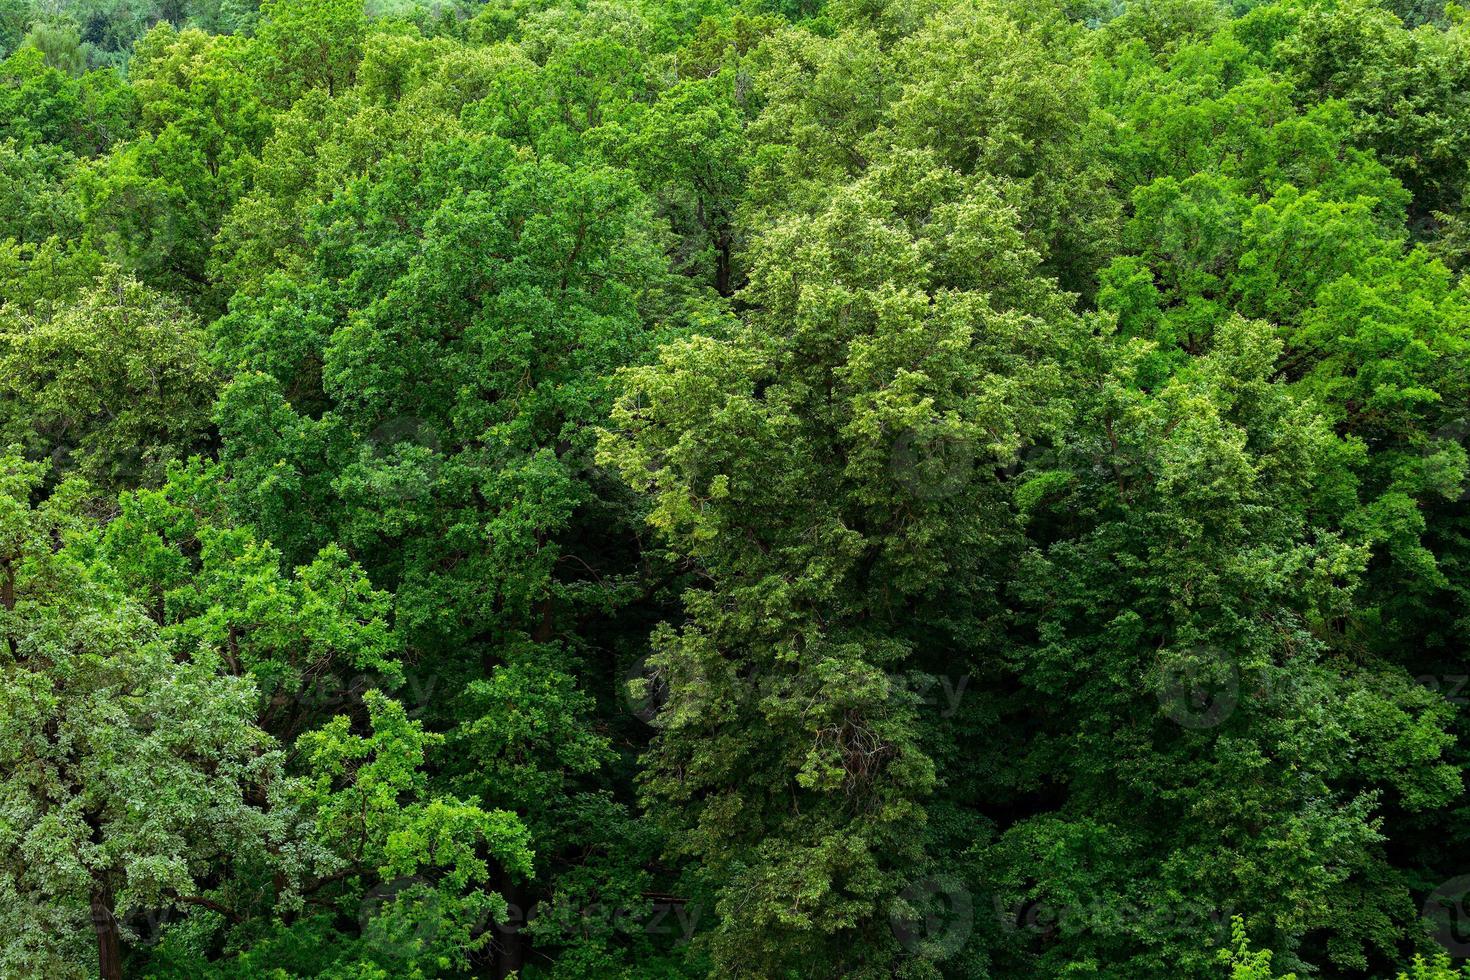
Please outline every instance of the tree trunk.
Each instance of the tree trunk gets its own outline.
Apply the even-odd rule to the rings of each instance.
[[[97,936],[99,963],[100,980],[122,980],[123,976],[119,935],[116,921],[111,906],[111,895],[99,887],[93,891],[91,898],[91,914]]]
[[[8,612],[13,610],[16,604],[15,595],[15,571],[12,559],[7,558],[0,562],[0,608]],[[13,659],[18,653],[18,646],[15,634],[7,632],[7,645]]]
[[[718,235],[716,241],[716,289],[718,294],[727,298],[733,294],[732,281],[732,263],[731,248],[732,244],[729,232],[722,230]]]
[[[539,611],[539,620],[533,631],[532,637],[533,641],[539,644],[550,642],[555,635],[553,612],[553,599],[548,596],[541,601]]]
[[[531,914],[529,906],[530,894],[525,885],[514,881],[507,873],[498,870],[496,877],[497,890],[507,901],[510,907],[509,920],[500,926],[496,944],[493,973],[495,980],[503,980],[513,974],[518,975],[524,967],[530,942],[524,932]]]

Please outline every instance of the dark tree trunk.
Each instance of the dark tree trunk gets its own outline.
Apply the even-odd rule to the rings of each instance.
[[[553,612],[553,601],[549,596],[541,601],[539,612],[539,620],[533,631],[532,640],[538,644],[550,642],[555,635]]]
[[[0,562],[0,608],[8,612],[13,610],[16,604],[15,593],[15,572],[12,559],[6,559]],[[18,654],[18,646],[15,634],[9,634],[6,639],[9,651],[13,658]]]
[[[514,881],[503,871],[497,874],[497,889],[510,906],[508,920],[498,925],[495,949],[494,980],[504,980],[512,974],[523,970],[529,946],[529,940],[524,931],[530,915],[529,903],[530,895],[525,885]]]
[[[99,888],[93,891],[91,898],[91,915],[97,937],[100,977],[104,980],[122,980],[123,976],[119,935],[116,921],[111,906],[111,895],[106,891]]]
[[[716,257],[716,288],[719,295],[726,297],[732,296],[732,271],[731,240],[728,232],[722,231],[717,237],[716,244],[717,248]]]

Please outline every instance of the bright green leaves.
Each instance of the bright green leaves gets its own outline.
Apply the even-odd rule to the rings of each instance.
[[[928,625],[912,609],[991,590],[1015,526],[995,472],[1053,418],[1058,358],[1074,326],[1065,301],[1034,272],[1037,262],[997,192],[983,180],[966,178],[922,153],[905,153],[835,191],[813,218],[773,224],[756,243],[745,301],[753,307],[747,325],[719,338],[697,337],[665,345],[656,364],[628,371],[602,456],[653,499],[650,519],[676,553],[697,563],[709,582],[686,593],[687,626],[657,632],[650,664],[669,694],[650,756],[649,796],[683,851],[700,859],[725,917],[710,947],[719,968],[773,975],[817,959],[842,972],[881,970],[904,953],[884,930],[874,928],[922,858],[923,799],[935,784],[935,769],[920,745],[913,704],[894,688],[895,675],[916,666],[916,644]],[[961,606],[953,614],[965,624],[979,611]]]
[[[472,799],[463,802],[442,798],[402,805],[404,799],[413,800],[425,793],[424,751],[440,738],[424,732],[420,723],[407,717],[402,705],[372,691],[366,697],[370,735],[352,735],[348,718],[341,717],[297,740],[313,785],[303,799],[312,806],[324,839],[335,844],[359,862],[377,866],[382,875],[413,874],[426,867],[444,868],[447,883],[459,889],[486,877],[489,866],[476,854],[475,845],[482,842],[502,865],[522,875],[529,870],[531,855],[524,831],[510,814],[479,812]]]
[[[1327,625],[1349,612],[1368,559],[1368,547],[1303,521],[1320,492],[1345,480],[1336,440],[1312,407],[1272,377],[1279,347],[1264,324],[1231,319],[1219,329],[1211,353],[1191,361],[1153,392],[1133,386],[1141,357],[1120,349],[1110,375],[1080,401],[1081,413],[1054,462],[1073,474],[1066,488],[1030,511],[1031,528],[1044,546],[1026,562],[1020,593],[1036,610],[1036,639],[1021,653],[1020,674],[1056,707],[1050,771],[1070,787],[1066,806],[1007,830],[994,854],[1015,875],[1040,879],[1032,897],[1059,908],[1084,900],[1145,910],[1077,934],[1064,954],[1037,944],[1032,968],[1050,974],[1083,956],[1145,973],[1170,967],[1202,973],[1208,956],[1157,959],[1152,946],[1162,936],[1185,937],[1221,910],[1273,911],[1283,948],[1294,951],[1310,931],[1329,930],[1328,957],[1352,965],[1406,914],[1407,884],[1380,849],[1380,800],[1411,809],[1443,807],[1455,795],[1458,776],[1446,762],[1448,710],[1392,664],[1356,671],[1335,660],[1320,639]],[[1112,845],[1105,861],[1073,846],[1082,828],[1099,827]],[[1382,767],[1353,748],[1370,743],[1395,763]]]
[[[532,857],[528,833],[513,813],[479,808],[477,799],[431,794],[423,767],[426,749],[440,740],[407,715],[402,705],[374,690],[366,693],[367,735],[355,734],[349,717],[342,716],[296,740],[307,774],[299,801],[314,817],[318,839],[332,849],[347,870],[373,873],[386,883],[363,900],[363,953],[399,975],[434,975],[442,970],[467,967],[471,956],[484,949],[493,934],[483,928],[491,918],[504,919],[504,899],[482,890],[497,867],[519,876],[529,874]]]
[[[1249,939],[1244,921],[1239,915],[1231,919],[1229,948],[1220,950],[1218,962],[1231,968],[1230,980],[1296,980],[1298,974],[1290,973],[1278,975],[1272,967],[1273,954],[1269,949],[1253,950]],[[1421,954],[1414,957],[1409,970],[1397,974],[1397,980],[1456,980],[1466,975],[1466,968],[1454,969],[1449,954],[1438,952],[1428,958]]]
[[[1102,272],[1099,304],[1117,315],[1124,332],[1160,341],[1146,378],[1151,385],[1208,347],[1217,328],[1232,313],[1270,320],[1286,342],[1279,368],[1320,406],[1360,459],[1356,467],[1362,502],[1354,515],[1332,512],[1347,534],[1375,545],[1390,562],[1377,564],[1365,591],[1372,621],[1382,607],[1396,610],[1389,618],[1424,632],[1407,646],[1442,647],[1456,600],[1438,566],[1460,564],[1461,516],[1443,504],[1459,480],[1456,426],[1467,396],[1462,366],[1466,331],[1462,300],[1448,271],[1419,250],[1406,251],[1405,207],[1421,208],[1362,146],[1364,127],[1377,125],[1378,111],[1354,95],[1360,59],[1398,59],[1414,46],[1459,43],[1434,27],[1409,37],[1388,14],[1351,4],[1332,14],[1280,5],[1260,8],[1209,40],[1175,51],[1163,67],[1127,65],[1106,75],[1106,89],[1131,134],[1115,155],[1123,172],[1138,180],[1125,239],[1129,252]],[[1406,94],[1400,108],[1412,127],[1437,125]],[[1427,185],[1411,178],[1403,160],[1384,159],[1421,199]],[[1273,57],[1313,68],[1270,76]],[[1285,42],[1283,24],[1299,18],[1315,25]],[[1311,93],[1349,96],[1304,107]],[[1328,55],[1321,46],[1329,33],[1342,45]],[[1444,85],[1456,84],[1441,66],[1432,70]]]
[[[161,481],[166,464],[198,448],[207,433],[209,407],[216,390],[216,377],[205,362],[203,333],[194,315],[171,298],[110,269],[75,298],[40,303],[26,311],[10,305],[0,309],[0,390],[5,394],[0,423],[9,439],[24,440],[28,451],[73,466],[103,487],[114,489]]]
[[[1470,31],[1465,23],[1409,31],[1393,14],[1374,3],[1357,2],[1302,8],[1296,29],[1271,52],[1282,69],[1296,84],[1304,103],[1329,98],[1342,99],[1353,111],[1355,140],[1371,150],[1413,192],[1415,213],[1422,215],[1456,204],[1465,187],[1466,119],[1465,94],[1470,88]]]
[[[797,29],[784,33],[751,58],[766,100],[749,133],[756,148],[750,203],[757,217],[776,206],[799,212],[821,204],[833,185],[852,179],[893,151],[927,151],[959,173],[990,176],[1022,216],[1030,241],[1068,288],[1090,289],[1092,274],[1113,235],[1117,209],[1105,192],[1090,120],[1081,30],[1053,13],[986,3],[962,3],[930,10],[842,8],[842,32],[831,38]]]
[[[1466,607],[1470,295],[1465,284],[1465,15],[1402,2],[1430,26],[1411,32],[1374,2],[1150,0],[1125,4],[838,0],[800,22],[711,0],[626,4],[278,1],[129,6],[89,0],[87,18],[41,25],[0,67],[0,441],[21,444],[0,467],[0,975],[174,977],[907,977],[1392,975],[1418,944],[1421,892],[1464,869],[1458,696]],[[122,72],[79,74],[84,60],[118,52],[160,13]],[[0,0],[0,42],[13,48],[31,16]]]
[[[135,122],[136,96],[113,71],[96,71],[75,79],[45,64],[43,53],[34,47],[22,47],[0,63],[0,136],[25,144],[51,144],[83,157],[98,154],[129,136]]]
[[[77,231],[76,203],[66,192],[66,182],[76,161],[70,153],[50,147],[25,146],[13,140],[0,141],[0,240],[11,239],[21,242],[42,242],[53,236],[70,237]]]
[[[40,51],[24,47],[0,64],[0,156],[0,298],[0,303],[11,302],[27,310],[40,300],[57,301],[87,284],[102,271],[100,258],[93,249],[82,243],[84,207],[77,185],[88,160],[130,137],[137,121],[137,95],[113,70],[93,72],[77,79],[44,65]]]
[[[1463,364],[1470,339],[1470,297],[1455,285],[1445,269],[1417,250],[1400,263],[1364,263],[1318,292],[1316,306],[1302,315],[1300,329],[1291,334],[1296,358],[1310,365],[1302,380],[1327,408],[1350,412],[1343,421],[1352,432],[1377,440],[1393,438],[1408,431],[1433,432],[1454,421],[1457,405],[1464,405],[1468,394]]]
[[[229,430],[233,470],[249,494],[262,494],[300,465],[320,471],[309,453],[324,450],[334,471],[331,486],[308,487],[307,505],[326,513],[329,493],[344,505],[331,519],[345,544],[362,550],[400,586],[400,613],[408,627],[446,636],[502,616],[522,621],[543,597],[556,553],[547,539],[567,527],[586,492],[577,474],[607,399],[605,376],[647,344],[643,298],[665,273],[642,201],[613,170],[512,162],[507,146],[495,139],[469,139],[437,145],[417,164],[401,157],[385,162],[380,180],[363,181],[324,210],[318,227],[320,278],[301,288],[280,284],[264,297],[239,304],[221,325],[242,342],[240,355],[281,370],[301,401],[332,406],[318,422],[299,417],[281,402],[266,412],[287,414],[267,429]],[[306,301],[324,341],[319,392],[298,366],[276,358],[271,340]],[[225,400],[248,399],[247,388],[277,400],[267,379],[240,379]],[[423,239],[412,255],[392,232],[399,221],[420,228]],[[462,558],[446,567],[433,558],[448,541]],[[355,243],[344,255],[335,246],[350,235]],[[281,525],[282,540],[295,546],[298,540]],[[322,539],[319,525],[301,545]],[[341,277],[334,296],[327,282]]]
[[[113,259],[156,287],[173,289],[205,301],[213,299],[205,272],[212,239],[229,207],[245,190],[268,122],[259,97],[243,71],[249,49],[240,40],[213,36],[194,29],[177,32],[164,23],[141,40],[133,64],[142,117],[141,135],[100,160],[78,180],[85,216],[97,244]]]
[[[624,766],[605,731],[593,732],[595,703],[586,692],[599,652],[575,631],[607,617],[634,595],[633,508],[625,492],[591,466],[592,441],[612,399],[612,372],[648,356],[657,329],[695,294],[669,274],[663,229],[630,173],[572,153],[537,156],[475,126],[524,135],[487,112],[534,64],[463,49],[441,61],[427,55],[394,83],[388,50],[370,43],[364,65],[376,85],[413,90],[389,110],[361,103],[354,94],[302,97],[267,145],[256,189],[226,222],[218,266],[243,287],[214,331],[221,363],[237,371],[219,405],[226,497],[296,564],[325,560],[331,592],[356,580],[349,553],[376,586],[392,589],[393,638],[416,667],[402,695],[437,733],[424,735],[425,762],[456,797],[421,817],[461,831],[473,808],[520,814],[534,839],[536,866],[507,859],[475,871],[453,898],[439,885],[405,904],[399,929],[455,938],[445,956],[507,959],[517,939],[500,929],[538,903],[571,916],[613,894],[635,910],[646,903],[652,831],[637,828],[613,792],[612,767]],[[337,631],[308,662],[294,655],[270,670],[342,672],[356,655],[372,660],[380,594],[354,591],[360,613],[328,621]],[[553,922],[535,940],[597,970],[612,969],[650,941],[559,932]],[[611,78],[580,78],[568,63],[534,83],[568,86],[567,102],[583,99],[594,124]],[[280,621],[297,629],[310,604],[282,602]],[[414,842],[424,826],[395,837],[420,856],[436,845]],[[453,121],[467,98],[483,100],[465,113],[469,127]],[[415,926],[438,907],[447,918],[437,926]],[[406,103],[446,107],[416,116]],[[424,677],[430,698],[411,688]]]
[[[1372,266],[1373,260],[1395,256],[1401,249],[1402,235],[1380,235],[1373,219],[1374,200],[1362,198],[1344,203],[1324,200],[1315,191],[1302,194],[1288,184],[1251,212],[1241,224],[1242,249],[1233,283],[1238,309],[1245,315],[1266,318],[1278,323],[1295,322],[1323,285],[1351,271]]]
[[[1128,63],[1106,70],[1103,89],[1125,130],[1107,151],[1132,190],[1133,217],[1124,236],[1128,251],[1147,258],[1169,310],[1154,336],[1196,353],[1225,308],[1279,320],[1295,318],[1321,285],[1374,255],[1394,254],[1400,241],[1405,193],[1369,155],[1351,145],[1351,117],[1342,105],[1330,102],[1300,111],[1292,105],[1293,87],[1262,72],[1249,51],[1225,32],[1174,53],[1166,68]]]
[[[680,82],[667,91],[649,111],[632,114],[628,120],[595,129],[588,139],[607,142],[614,160],[625,160],[641,177],[643,186],[656,191],[674,229],[684,239],[679,249],[687,273],[699,275],[713,284],[720,294],[728,296],[734,287],[733,256],[736,214],[749,161],[743,121],[731,97],[732,80],[723,74],[710,79]]]
[[[398,661],[399,643],[389,627],[390,596],[371,587],[361,568],[336,545],[326,547],[309,563],[285,575],[281,554],[247,528],[233,525],[217,488],[218,470],[196,466],[175,472],[166,488],[124,496],[120,516],[110,524],[100,546],[119,579],[150,605],[164,628],[163,635],[183,651],[206,649],[217,652],[232,673],[251,675],[262,694],[258,717],[267,729],[287,736],[323,714],[338,692],[318,686],[325,680],[345,677],[392,689],[404,679]]]
[[[1082,31],[1048,10],[986,3],[963,3],[938,10],[894,49],[896,77],[901,87],[889,111],[894,141],[900,146],[931,148],[942,162],[964,173],[984,173],[998,180],[1056,275],[1068,289],[1090,290],[1092,274],[1114,234],[1115,206],[1103,187],[1107,172],[1097,165],[1089,116],[1093,104],[1088,91]]]
[[[31,973],[44,968],[75,975],[77,963],[100,956],[103,970],[116,969],[118,922],[136,911],[171,907],[180,897],[199,898],[222,863],[265,861],[270,842],[284,837],[283,817],[263,804],[280,790],[282,761],[271,739],[253,724],[255,692],[249,680],[220,675],[218,658],[206,650],[178,659],[140,608],[90,572],[72,551],[68,526],[78,523],[70,503],[76,492],[65,487],[37,510],[26,501],[41,479],[41,469],[8,456],[0,461],[0,706],[0,887],[10,936],[2,960],[7,972]]]
[[[1296,974],[1290,973],[1278,976],[1272,967],[1273,953],[1269,950],[1252,950],[1244,920],[1238,915],[1231,919],[1229,948],[1219,950],[1218,961],[1223,965],[1227,965],[1231,968],[1230,980],[1296,980]]]
[[[267,101],[285,107],[311,89],[324,89],[328,95],[340,94],[351,85],[360,58],[367,24],[362,0],[266,0],[261,6],[261,22],[257,30],[256,66]]]

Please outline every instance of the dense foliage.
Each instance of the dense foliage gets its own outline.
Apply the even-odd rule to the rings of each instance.
[[[1470,957],[1470,711],[1470,11],[1424,0],[525,0],[0,0],[0,976],[11,978],[845,977],[1448,978]]]

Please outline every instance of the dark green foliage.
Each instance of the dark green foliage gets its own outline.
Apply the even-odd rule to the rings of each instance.
[[[0,976],[80,978],[991,978],[1450,978],[1462,959],[1470,848],[1464,794],[1470,581],[1470,17],[1460,5],[1369,0],[834,0],[828,3],[709,0],[0,0],[0,925]]]

